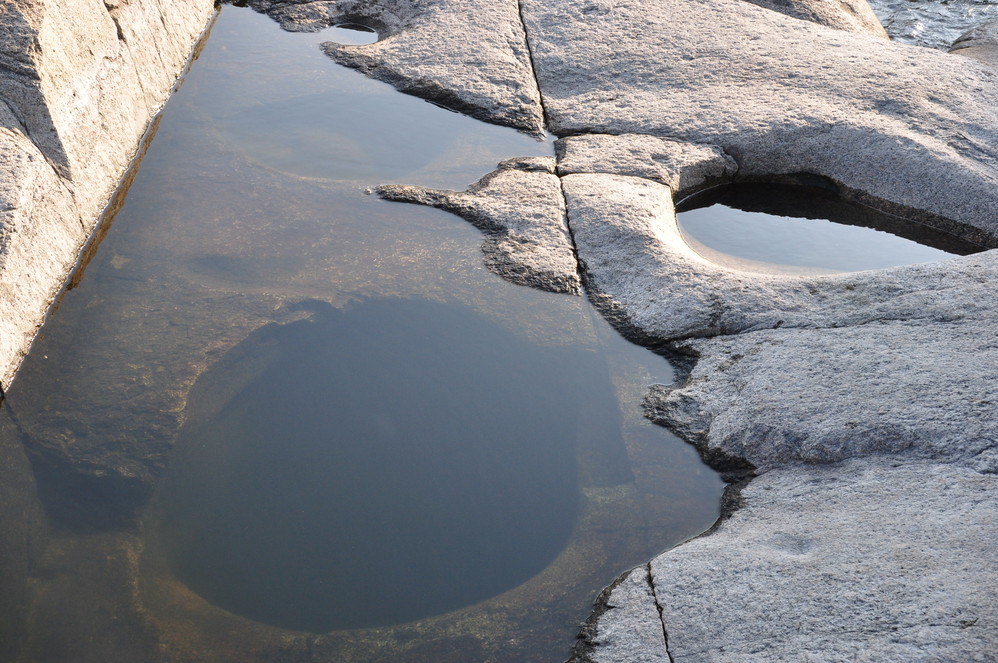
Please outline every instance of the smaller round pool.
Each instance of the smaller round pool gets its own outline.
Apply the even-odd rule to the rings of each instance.
[[[737,268],[769,272],[851,272],[940,260],[984,250],[958,238],[843,199],[834,191],[820,187],[766,184],[732,184],[713,188],[686,198],[677,204],[677,217],[682,234],[692,248],[711,260]]]

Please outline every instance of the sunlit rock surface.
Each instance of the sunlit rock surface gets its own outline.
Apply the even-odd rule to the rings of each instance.
[[[483,119],[539,134],[544,127],[563,138],[557,168],[505,168],[464,194],[399,187],[385,190],[389,197],[439,206],[463,214],[491,234],[496,254],[535,273],[576,274],[556,217],[563,207],[588,294],[625,335],[689,358],[690,373],[678,388],[654,387],[645,401],[650,417],[684,434],[712,463],[735,476],[760,475],[730,499],[730,517],[712,533],[675,548],[630,574],[604,595],[575,652],[578,661],[987,661],[997,649],[995,519],[998,431],[992,415],[998,394],[994,252],[929,265],[824,277],[778,277],[738,272],[709,263],[685,247],[675,228],[673,195],[718,182],[815,175],[854,199],[990,248],[998,243],[998,71],[990,61],[888,42],[865,18],[861,4],[837,9],[817,0],[772,8],[740,0],[392,0],[384,2],[259,2],[253,3],[290,29],[317,30],[342,18],[367,21],[383,39],[369,46],[326,45],[329,56],[400,88]],[[88,160],[89,139],[72,140],[76,116],[25,115],[19,108],[44,109],[11,96],[3,134],[5,170],[38,186],[6,208],[5,233],[18,226],[20,210],[35,205],[41,218],[66,219],[51,206],[82,204],[66,178],[86,178],[105,155]],[[33,43],[31,15],[6,10],[10,39]],[[529,227],[540,248],[527,259],[499,241]],[[56,74],[36,85],[29,74],[21,96],[68,89]],[[101,18],[98,5],[90,36],[129,31]],[[69,229],[49,246],[79,242]],[[30,135],[51,124],[58,139]],[[525,191],[538,193],[531,206],[518,199]],[[540,209],[536,227],[524,221]]]
[[[164,102],[212,13],[213,3],[208,0],[183,0],[168,3],[129,1],[16,0],[0,5],[0,379],[5,385],[12,376],[54,296],[135,152],[152,116]]]
[[[908,662],[913,661],[988,661],[993,657],[998,611],[993,584],[981,581],[998,562],[994,539],[998,478],[955,466],[881,458],[851,461],[831,466],[795,466],[762,475],[741,492],[742,507],[711,534],[689,542],[655,559],[648,568],[637,568],[620,586],[645,586],[634,598],[612,593],[598,629],[580,645],[581,660],[622,663],[635,660],[728,663],[751,661],[811,662],[844,661]],[[637,629],[650,619],[635,612],[653,596],[661,610],[669,644],[642,648],[642,659],[617,642],[616,634],[630,631],[627,645],[642,641]],[[659,658],[667,647],[669,658]]]

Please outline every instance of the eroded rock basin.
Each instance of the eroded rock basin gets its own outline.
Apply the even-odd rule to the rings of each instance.
[[[28,660],[181,660],[550,661],[565,657],[596,593],[618,574],[711,525],[721,484],[686,444],[643,418],[639,403],[648,384],[672,380],[666,360],[619,338],[581,297],[540,292],[507,284],[482,266],[479,231],[444,213],[386,203],[364,193],[365,186],[398,179],[459,188],[490,170],[499,158],[549,151],[530,137],[480,123],[401,95],[327,60],[309,36],[283,33],[268,18],[227,6],[198,63],[170,104],[115,224],[39,339],[5,405],[4,444],[27,449],[40,502],[25,488],[7,502],[32,518],[7,518],[31,544],[6,559],[6,569],[33,567],[41,582],[11,571],[11,644]],[[383,111],[394,104],[437,149],[364,150],[382,132],[361,104]],[[297,122],[274,122],[301,102],[336,120],[315,130]],[[325,141],[354,162],[354,169],[325,169],[332,157],[314,146]],[[302,165],[280,145],[310,146],[316,158]],[[320,586],[345,578],[354,585],[333,597]],[[232,102],[243,94],[253,99],[258,120]],[[453,519],[419,520],[432,503]],[[343,433],[341,446],[324,446],[328,427]],[[435,406],[430,388],[460,391]],[[351,540],[368,540],[359,552],[341,547],[352,526]],[[388,442],[400,438],[410,446],[394,454]],[[393,502],[401,511],[379,511],[378,500]],[[374,566],[365,580],[351,563]]]

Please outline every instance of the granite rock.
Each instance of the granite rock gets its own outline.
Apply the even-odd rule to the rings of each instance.
[[[998,230],[998,106],[998,71],[973,60],[800,21],[740,0],[667,0],[652,3],[634,0],[580,2],[524,0],[523,11],[550,131],[560,136],[588,133],[643,134],[720,148],[738,163],[738,178],[764,179],[805,172],[827,178],[854,197],[970,239],[977,229],[992,235]]]
[[[732,179],[738,169],[735,161],[716,146],[694,144],[642,135],[585,134],[556,140],[555,146],[558,161],[557,170],[559,175],[580,174],[612,174],[637,177],[659,182],[669,187],[679,197],[711,184]]]
[[[651,564],[652,587],[662,608],[671,659],[678,663],[766,661],[794,662],[868,661],[873,662],[990,661],[998,647],[998,601],[990,579],[998,563],[993,528],[998,507],[998,478],[955,466],[888,459],[864,459],[831,466],[804,467],[790,466],[764,474],[742,491],[742,506],[711,535],[695,539],[656,558]]]
[[[998,20],[972,29],[960,36],[949,49],[951,53],[972,58],[993,66],[998,66]]]
[[[839,29],[887,39],[887,34],[884,28],[866,0],[746,0],[754,4],[796,18]]]
[[[543,136],[543,112],[516,0],[371,0],[309,1],[253,0],[251,6],[270,15],[288,30],[317,31],[339,22],[355,22],[376,29],[380,38],[376,43],[365,45],[344,45],[333,42],[323,43],[323,50],[337,62],[359,70],[371,77],[391,84],[400,90],[487,122],[511,126],[538,136]]]
[[[423,204],[449,211],[466,219],[486,234],[484,245],[485,263],[491,271],[516,284],[527,285],[554,292],[580,294],[581,284],[571,238],[565,220],[564,203],[558,176],[553,175],[554,163],[551,158],[537,157],[516,159],[501,163],[500,168],[482,179],[465,192],[458,192],[403,185],[384,185],[377,188],[378,196],[388,200]]]
[[[65,0],[13,0],[0,5],[0,382],[9,383],[54,297],[133,156],[150,121],[170,93],[189,56],[192,47],[213,13],[211,0],[182,0],[170,3],[129,0],[69,2]]]

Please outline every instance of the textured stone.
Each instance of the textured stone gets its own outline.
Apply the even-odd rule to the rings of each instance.
[[[616,583],[605,590],[598,600],[601,609],[584,628],[570,661],[590,661],[601,663],[670,663],[666,643],[664,630],[647,565],[643,565],[626,574]]]
[[[443,209],[463,217],[484,232],[487,238],[483,245],[486,266],[495,273],[514,283],[556,292],[580,294],[581,286],[573,246],[565,221],[564,203],[558,177],[553,174],[554,164],[552,159],[540,157],[519,159],[503,162],[498,170],[488,175],[463,193],[404,185],[385,185],[377,188],[379,196],[389,200],[423,204]]]
[[[74,265],[77,255],[134,154],[148,123],[168,96],[196,40],[213,12],[211,0],[185,0],[163,4],[153,0],[84,1],[52,0],[11,0],[0,6],[0,382],[9,382],[61,283]]]
[[[351,21],[370,26],[379,32],[380,40],[373,44],[356,46],[326,42],[323,50],[337,62],[358,69],[373,78],[387,82],[404,92],[415,95],[487,122],[511,126],[543,137],[543,112],[516,0],[385,0],[377,2],[352,0],[310,2],[306,1],[254,0],[250,5],[278,20],[285,29],[316,31],[338,22]]]
[[[770,661],[786,663],[856,661],[909,663],[915,661],[992,661],[998,646],[998,606],[992,577],[998,563],[994,524],[998,509],[998,478],[953,466],[871,458],[832,466],[783,468],[755,479],[742,493],[743,505],[711,535],[695,539],[654,559],[650,572],[667,629],[669,652],[676,663]]]
[[[624,329],[654,344],[694,337],[725,335],[780,328],[830,328],[893,321],[945,322],[990,319],[996,314],[989,297],[998,266],[998,253],[987,252],[945,261],[865,272],[802,276],[757,274],[732,270],[708,261],[690,248],[680,235],[669,189],[655,182],[632,177],[577,174],[562,178],[575,244],[592,296]]]
[[[833,28],[859,33],[863,33],[886,39],[888,35],[866,0],[746,0],[752,3],[792,17],[813,22]]]
[[[647,397],[650,418],[663,423],[697,445],[707,458],[741,457],[760,469],[780,467],[792,462],[823,463],[871,455],[894,454],[908,458],[930,458],[964,464],[986,472],[998,472],[998,423],[993,416],[998,399],[998,337],[993,333],[998,317],[943,322],[920,320],[907,322],[881,321],[845,328],[771,330],[688,342],[682,347],[699,357],[688,382],[675,390],[657,386]]]
[[[950,52],[959,55],[976,59],[992,66],[998,66],[998,20],[972,29],[961,36],[951,45]]]
[[[550,130],[560,136],[584,133],[647,134],[696,144],[717,145],[738,162],[740,178],[764,178],[804,172],[827,177],[862,199],[969,238],[977,228],[992,236],[998,229],[998,111],[998,71],[979,62],[800,21],[740,0],[587,1],[524,0],[523,11]]]
[[[638,177],[656,181],[666,185],[677,195],[685,195],[714,182],[730,179],[737,172],[737,163],[716,146],[692,144],[644,135],[627,135],[587,134],[560,139],[555,143],[559,175],[601,173]]]

